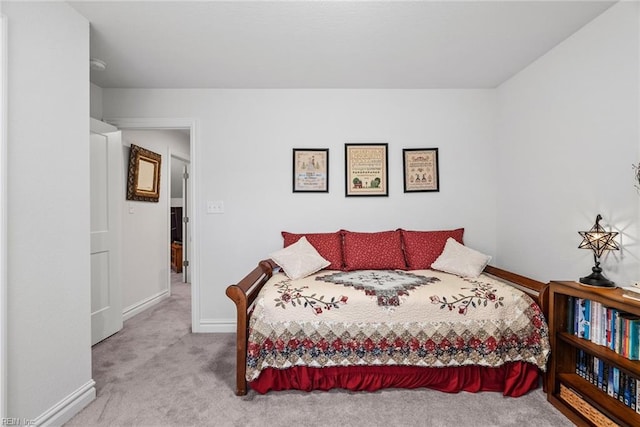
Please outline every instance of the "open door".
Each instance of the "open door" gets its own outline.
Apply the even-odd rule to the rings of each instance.
[[[90,231],[91,241],[91,346],[122,329],[123,323],[121,285],[121,217],[121,200],[123,196],[123,156],[120,130],[109,132],[111,126],[92,120],[90,139],[90,155],[91,227]]]
[[[190,282],[190,273],[189,262],[190,246],[191,242],[190,237],[189,210],[189,193],[188,191],[189,187],[188,183],[189,177],[189,165],[187,162],[183,167],[183,216],[182,220],[183,230],[182,237],[183,235],[183,282],[188,283]]]

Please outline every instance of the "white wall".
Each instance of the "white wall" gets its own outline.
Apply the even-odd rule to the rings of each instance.
[[[101,121],[103,116],[102,111],[102,93],[103,89],[95,84],[91,83],[90,86],[90,117],[94,118]]]
[[[191,167],[197,169],[195,204],[199,214],[198,228],[199,269],[194,271],[201,290],[199,299],[202,330],[212,330],[223,322],[230,331],[235,320],[234,306],[224,293],[226,286],[236,282],[262,259],[282,245],[281,231],[333,231],[343,228],[359,231],[373,231],[399,228],[416,229],[467,228],[466,239],[468,244],[488,253],[495,253],[495,166],[494,129],[495,93],[490,90],[147,90],[103,89],[104,117],[156,118],[185,117],[197,119],[198,127]],[[344,145],[348,142],[389,142],[389,198],[344,197]],[[326,194],[292,193],[292,151],[294,147],[330,148],[330,192]],[[439,147],[441,189],[439,193],[402,193],[402,149]],[[205,214],[206,200],[224,200],[225,214]]]
[[[593,257],[590,251],[576,249],[581,240],[577,232],[591,228],[598,213],[602,214],[605,226],[621,233],[622,251],[610,252],[603,265],[607,277],[624,285],[640,278],[638,254],[638,205],[640,196],[634,188],[632,164],[638,162],[639,122],[638,15],[637,2],[620,2],[510,80],[498,88],[498,158],[499,162],[498,233],[498,257],[500,265],[541,280],[575,280],[590,273]]]
[[[65,3],[4,2],[2,6],[8,20],[8,290],[8,416],[45,422],[64,421],[71,407],[79,408],[95,396],[91,374],[90,329],[89,192],[89,23]]]
[[[170,290],[169,272],[170,266],[170,197],[169,190],[171,153],[189,154],[189,135],[176,130],[125,130],[122,133],[124,147],[123,154],[125,174],[127,169],[130,144],[134,144],[162,155],[161,170],[160,199],[158,203],[125,200],[123,212],[123,257],[122,280],[123,310],[126,318],[138,312],[140,308],[146,308],[148,303],[157,302],[159,298],[167,296]]]
[[[7,407],[7,285],[7,267],[6,263],[7,253],[7,226],[6,222],[7,198],[7,112],[7,31],[6,17],[2,13],[2,7],[0,3],[0,418],[6,417]]]

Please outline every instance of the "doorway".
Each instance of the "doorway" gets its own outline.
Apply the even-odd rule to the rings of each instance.
[[[189,161],[190,176],[187,191],[188,198],[185,204],[189,213],[189,239],[188,270],[191,294],[191,325],[192,332],[202,332],[200,325],[199,296],[200,285],[198,278],[198,269],[199,265],[198,258],[199,252],[197,235],[198,225],[198,217],[197,212],[194,208],[197,202],[197,172],[196,149],[197,131],[195,119],[174,118],[146,119],[127,118],[111,119],[106,118],[105,120],[122,130],[180,130],[188,133],[189,144],[187,153],[171,151],[165,152],[163,158],[170,160],[172,156]],[[165,244],[166,250],[166,269],[170,271],[170,246]],[[168,203],[166,207],[167,219],[171,215]],[[167,226],[167,236],[165,242],[170,239],[170,230]]]

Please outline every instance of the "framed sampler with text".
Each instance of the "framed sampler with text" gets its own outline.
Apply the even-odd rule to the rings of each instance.
[[[345,144],[345,196],[388,196],[388,143],[355,143],[353,144]]]
[[[430,148],[426,149],[403,149],[403,165],[404,187],[404,192],[438,192],[440,183],[439,180],[438,155],[438,148]]]
[[[305,149],[293,148],[293,192],[329,192],[329,175],[328,177],[329,159],[329,149]]]

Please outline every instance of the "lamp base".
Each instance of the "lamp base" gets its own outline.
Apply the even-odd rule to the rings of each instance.
[[[607,278],[602,274],[600,268],[598,272],[595,266],[592,273],[588,276],[579,278],[580,283],[592,286],[603,287],[615,287],[615,283]]]

